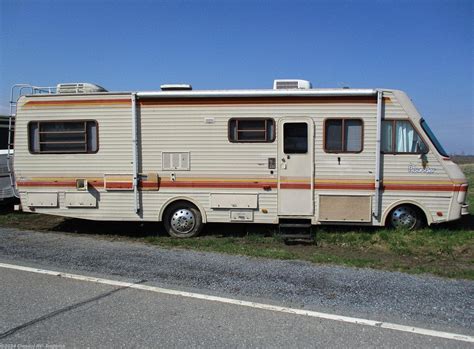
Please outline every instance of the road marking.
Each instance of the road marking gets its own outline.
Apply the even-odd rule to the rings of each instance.
[[[428,336],[474,343],[474,336],[452,333],[396,324],[392,323],[352,317],[320,312],[300,309],[246,301],[235,299],[175,290],[147,285],[93,277],[28,267],[10,264],[0,263],[0,268],[10,269],[47,275],[114,286],[154,292],[157,293],[222,303],[264,310],[323,319],[359,325],[375,327]]]

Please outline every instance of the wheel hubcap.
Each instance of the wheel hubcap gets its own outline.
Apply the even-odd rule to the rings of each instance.
[[[178,209],[173,215],[171,219],[171,225],[173,229],[179,233],[184,234],[190,232],[194,228],[195,224],[195,219],[194,215],[191,210],[185,209]]]
[[[392,224],[395,228],[402,228],[411,229],[416,225],[417,219],[417,214],[415,210],[409,207],[398,207],[392,214],[391,220]]]

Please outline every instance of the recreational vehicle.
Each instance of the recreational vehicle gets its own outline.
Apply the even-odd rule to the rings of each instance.
[[[10,124],[11,120],[6,116],[0,116],[0,205],[12,202],[13,197],[15,199],[13,171],[13,150],[9,142],[11,138],[11,134],[9,130],[13,131],[14,123]]]
[[[15,144],[16,183],[23,211],[95,220],[162,221],[167,232],[174,237],[195,237],[207,222],[244,222],[277,224],[288,229],[330,224],[373,226],[389,225],[409,229],[458,219],[469,211],[466,203],[467,181],[461,170],[450,158],[404,91],[388,89],[313,89],[307,80],[275,80],[273,89],[251,90],[192,90],[191,85],[163,85],[161,90],[148,92],[109,92],[95,84],[59,84],[51,93],[22,95],[17,102]]]

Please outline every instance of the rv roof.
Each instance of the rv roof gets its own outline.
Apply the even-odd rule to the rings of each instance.
[[[137,96],[141,98],[178,97],[219,97],[223,96],[228,97],[241,97],[250,96],[254,97],[277,96],[357,96],[368,96],[375,95],[378,91],[375,89],[317,89],[285,90],[264,89],[260,90],[205,90],[183,91],[156,91],[136,92]]]
[[[192,98],[211,97],[277,97],[316,96],[324,97],[331,96],[371,96],[376,95],[378,89],[350,89],[344,88],[316,89],[259,89],[225,90],[180,90],[158,91],[124,91],[92,92],[84,92],[79,95],[129,94],[134,93],[140,98],[167,98],[174,97],[178,98],[183,97]],[[44,97],[52,94],[36,94],[33,96]],[[64,96],[71,95],[78,95],[75,93],[60,93]]]

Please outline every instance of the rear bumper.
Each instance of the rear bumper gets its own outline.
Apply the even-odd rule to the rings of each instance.
[[[462,205],[461,208],[461,215],[468,215],[469,213],[469,205],[465,204],[466,205]]]

